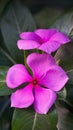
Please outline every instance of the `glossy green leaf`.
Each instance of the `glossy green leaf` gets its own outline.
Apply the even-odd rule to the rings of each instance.
[[[31,110],[33,109],[15,109],[14,112],[12,122],[12,130],[19,130],[17,129],[21,130],[25,130],[23,129],[27,130],[31,130],[32,128],[34,116],[34,111]]]
[[[23,31],[31,31],[35,29],[35,24],[31,15],[31,14],[27,8],[28,7],[25,7],[21,1],[22,0],[17,0],[10,2],[10,3],[7,7],[2,18],[1,23],[1,30],[4,40],[6,46],[9,52],[15,61],[20,62],[18,63],[23,63],[23,51],[20,51],[17,47],[17,41],[19,38],[19,34]]]
[[[32,108],[27,108],[25,109],[15,109],[13,116],[12,123],[12,130],[19,130],[17,129],[22,130],[43,130],[41,129],[45,130],[49,130],[48,129],[52,130],[56,130],[57,119],[57,115],[56,111],[52,111],[52,112],[45,115],[35,114],[34,110],[30,109]]]
[[[46,114],[47,118],[47,122],[49,123],[49,128],[47,129],[53,130],[57,130],[57,125],[58,117],[56,109],[54,109],[50,112],[48,112],[47,116]]]
[[[4,67],[0,66],[0,96],[10,95],[13,91],[14,90],[9,89],[6,85],[6,80],[5,82],[6,76],[6,72],[7,74],[8,67]]]
[[[58,130],[72,130],[73,128],[73,108],[72,110],[68,108],[71,108],[69,107],[68,106],[68,105],[62,101],[60,102],[58,102],[57,101],[56,106],[58,113],[58,122],[57,126]]]

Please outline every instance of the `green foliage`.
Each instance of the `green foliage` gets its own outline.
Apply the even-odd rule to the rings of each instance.
[[[14,61],[10,55],[9,56],[8,52],[6,52],[0,45],[0,65],[3,66],[11,66],[12,65]]]
[[[12,130],[30,130],[28,129],[33,130],[38,130],[36,129],[41,130],[41,129],[46,130],[51,129],[52,130],[56,130],[57,116],[57,114],[55,110],[54,110],[49,113],[45,115],[36,114],[32,108],[27,108],[29,109],[15,109],[13,116],[12,125]]]
[[[69,130],[71,130],[73,127],[73,70],[71,70],[67,72],[68,76],[69,76],[69,80],[65,87],[66,91],[66,95],[65,98],[61,98],[56,102],[56,106],[58,114],[58,121],[57,128],[60,130],[66,130],[64,129]]]
[[[60,48],[58,50],[55,56],[55,58],[58,62],[59,60],[59,65],[61,65],[64,69],[68,71],[69,70],[73,68],[73,8],[72,10],[66,13],[58,20],[57,20],[53,26],[54,27],[61,31],[62,32],[63,32],[68,35],[71,39],[72,41],[69,43],[68,44],[64,45]]]
[[[10,3],[7,7],[1,21],[1,31],[4,39],[4,43],[8,50],[11,56],[14,60],[14,63],[19,62],[19,63],[23,63],[23,53],[24,52],[20,51],[19,50],[17,47],[17,41],[19,38],[19,34],[23,31],[27,31],[31,30],[31,31],[35,29],[35,24],[31,15],[28,9],[26,9],[28,8],[24,6],[20,0],[15,0],[17,1],[10,2]]]
[[[73,86],[73,69],[72,69],[68,71],[67,72],[67,73],[69,77],[69,84],[72,84]]]
[[[72,107],[73,107],[73,70],[71,70],[67,72],[68,76],[69,76],[69,80],[67,86],[66,84],[67,96],[66,98],[68,102],[69,102]]]
[[[56,106],[58,114],[58,121],[57,128],[60,130],[71,130],[73,127],[73,110],[72,108],[72,112],[69,106],[67,106],[69,105],[65,103],[67,102],[60,101],[56,103]]]
[[[57,20],[56,21],[53,26],[54,27],[58,29],[59,31],[63,32],[69,36],[73,35],[72,34],[73,24],[73,17],[72,19],[73,15],[73,7],[70,11],[70,9],[66,12]]]
[[[4,67],[0,66],[0,96],[10,95],[13,91],[14,90],[9,89],[6,85],[6,80],[5,82],[6,76],[6,74],[8,70],[8,67],[6,67],[2,66]]]
[[[71,43],[64,45],[60,48],[58,50],[55,56],[56,61],[59,61],[59,65],[63,67],[63,69],[65,69],[67,71],[73,68],[73,44]]]
[[[9,52],[5,46],[4,43],[1,32],[0,30],[0,65],[5,66],[11,66],[14,62],[14,61],[10,54],[9,53]]]
[[[66,97],[63,99],[62,99],[56,103],[56,105],[58,113],[58,121],[57,128],[60,130],[71,130],[73,127],[73,41],[72,43],[73,39],[73,24],[72,20],[73,22],[72,16],[73,18],[73,10],[69,11],[71,12],[68,12],[65,14],[58,20],[56,22],[54,25],[54,27],[58,28],[61,31],[65,33],[70,37],[72,41],[71,42],[67,44],[62,46],[62,47],[58,49],[57,54],[56,52],[55,57],[56,61],[59,61],[59,65],[61,65],[66,71],[69,77],[69,80],[65,87],[66,91]]]

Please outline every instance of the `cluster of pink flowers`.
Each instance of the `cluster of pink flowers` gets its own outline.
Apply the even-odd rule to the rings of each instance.
[[[20,64],[13,65],[8,71],[7,73],[6,80],[7,86],[12,89],[16,88],[22,84],[25,83],[23,84],[27,83],[27,85],[26,86],[15,91],[11,96],[11,106],[17,108],[26,108],[33,104],[35,111],[41,114],[46,114],[54,103],[57,97],[57,96],[56,92],[62,89],[68,80],[68,77],[65,71],[58,65],[57,65],[55,60],[50,53],[56,51],[61,45],[69,42],[70,40],[66,35],[60,32],[56,29],[37,29],[36,31],[32,32],[24,32],[20,34],[20,40],[18,40],[17,44],[18,48],[22,50],[37,49],[44,51],[44,54],[35,53],[31,53],[31,54],[27,56],[27,58],[26,62],[29,68],[31,69],[32,73],[33,74],[30,74],[24,65]]]

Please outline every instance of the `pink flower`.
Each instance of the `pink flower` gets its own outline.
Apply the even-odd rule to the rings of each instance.
[[[12,107],[21,108],[26,108],[33,104],[34,106],[35,111],[42,114],[46,114],[51,107],[54,103],[56,99],[56,91],[58,91],[62,89],[68,80],[68,78],[66,74],[62,68],[57,65],[54,59],[51,55],[47,54],[43,54],[33,53],[27,57],[27,63],[29,67],[32,71],[33,75],[30,75],[26,69],[24,65],[20,64],[17,64],[11,67],[8,71],[6,78],[6,82],[9,88],[13,89],[24,83],[27,83],[28,81],[28,85],[26,85],[26,87],[21,88],[15,91],[11,96],[11,105]]]
[[[61,32],[60,32],[56,29],[39,29],[35,30],[35,32],[24,32],[20,34],[20,38],[22,39],[18,40],[17,45],[19,49],[23,50],[27,50],[36,48],[45,51],[43,52],[50,53],[55,51],[63,44],[67,44],[65,43],[70,42],[70,40],[66,35]]]

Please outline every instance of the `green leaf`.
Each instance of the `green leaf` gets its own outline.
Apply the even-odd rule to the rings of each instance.
[[[9,53],[7,49],[4,45],[4,43],[1,32],[0,30],[0,65],[3,66],[10,66],[16,63],[13,59]]]
[[[31,110],[33,109],[15,109],[13,116],[12,123],[12,130],[19,130],[17,129],[22,130],[32,130],[33,121],[34,117],[34,111]]]
[[[19,34],[23,31],[31,31],[35,29],[36,27],[30,12],[29,11],[27,7],[25,7],[21,1],[22,0],[17,0],[10,2],[10,3],[7,7],[2,18],[1,23],[1,30],[4,40],[6,46],[9,52],[15,61],[22,63],[23,63],[24,58],[23,57],[23,52],[18,49],[17,46],[17,41],[19,38]]]
[[[73,85],[73,69],[72,69],[68,71],[67,70],[67,74],[69,78],[69,79],[68,83]]]
[[[32,108],[28,108],[26,109],[15,109],[14,112],[12,122],[12,130],[19,130],[17,129],[22,130],[43,130],[41,129],[45,130],[49,130],[48,129],[52,130],[56,130],[57,119],[57,115],[56,111],[53,111],[45,115],[41,115],[36,113],[36,115],[33,109]]]
[[[64,45],[60,48],[58,50],[55,55],[56,62],[57,61],[59,61],[59,65],[63,67],[63,69],[65,69],[67,71],[73,68],[73,44],[71,43]]]
[[[3,49],[5,48],[0,47],[0,65],[3,66],[10,66],[16,63],[9,53],[8,54],[7,50]]]
[[[73,68],[73,42],[70,42],[71,43],[66,43],[68,44],[64,45],[60,48],[58,50],[55,56],[56,60],[61,62],[58,63],[66,70],[69,70]],[[72,9],[64,13],[64,14],[60,19],[56,21],[54,25],[52,27],[56,28],[60,31],[63,32],[68,35],[71,39],[73,41],[73,7]]]
[[[70,104],[73,108],[73,69],[68,71],[67,72],[69,79],[68,83],[66,85],[67,95],[66,99]]]
[[[65,86],[61,91],[57,92],[58,95],[58,99],[65,99],[67,95],[67,92]]]
[[[59,31],[63,32],[69,36],[71,36],[71,32],[73,32],[72,29],[73,31],[73,7],[70,11],[70,8],[68,12],[67,10],[62,16],[63,17],[61,17],[57,20],[56,21],[52,27],[54,27],[58,29]]]
[[[6,86],[6,80],[5,82],[6,76],[6,72],[7,74],[8,67],[4,67],[0,66],[0,96],[9,95],[14,91],[10,89]]]
[[[61,100],[65,102],[65,103],[69,105],[69,107],[73,107],[73,70],[69,70],[68,72],[67,70],[67,74],[69,78],[69,79],[67,83],[63,89],[61,91],[57,92],[58,95],[57,100]]]
[[[56,109],[54,108],[51,112],[47,112],[49,113],[45,116],[47,116],[47,121],[49,124],[49,128],[47,129],[52,130],[57,130],[57,125],[58,117]]]
[[[67,104],[62,101],[61,102],[57,102],[56,105],[56,106],[58,113],[58,122],[57,126],[58,130],[72,130],[73,126],[73,108],[72,111],[68,108]]]
[[[69,104],[73,107],[73,84],[67,84],[66,87],[67,94],[66,99]]]

